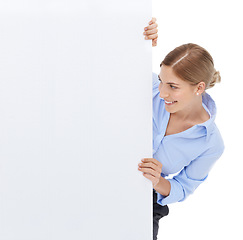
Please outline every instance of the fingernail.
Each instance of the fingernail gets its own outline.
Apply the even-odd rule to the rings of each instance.
[[[144,30],[147,30],[147,27],[145,27]]]
[[[141,159],[142,162],[144,162],[144,159]]]
[[[146,39],[148,39],[147,35],[145,38]]]

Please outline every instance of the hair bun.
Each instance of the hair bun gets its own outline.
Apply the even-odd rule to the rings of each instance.
[[[219,71],[215,71],[215,72],[210,83],[208,87],[208,89],[213,87],[216,83],[220,83],[221,81],[221,77]]]

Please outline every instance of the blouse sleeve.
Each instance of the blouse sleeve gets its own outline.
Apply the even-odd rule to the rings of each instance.
[[[192,194],[199,185],[206,180],[207,177],[210,170],[214,164],[220,157],[224,150],[224,146],[222,141],[221,143],[217,144],[217,149],[214,147],[207,151],[203,154],[194,160],[187,166],[182,169],[179,174],[175,176],[171,179],[168,179],[171,185],[171,190],[169,196],[165,197],[157,192],[157,203],[164,206],[165,205],[176,202],[185,200],[188,195]]]

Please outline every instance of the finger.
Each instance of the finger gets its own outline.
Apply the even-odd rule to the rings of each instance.
[[[143,173],[151,174],[153,176],[157,178],[160,178],[161,176],[161,172],[155,170],[150,168],[138,168],[139,171]]]
[[[144,30],[149,30],[154,29],[158,27],[158,25],[159,24],[155,23],[153,24],[152,24],[144,28]]]
[[[140,163],[139,166],[141,168],[149,168],[154,170],[158,172],[160,172],[160,170],[158,166],[159,165],[157,165],[153,162],[148,162],[146,163]]]
[[[157,19],[153,17],[151,21],[150,20],[149,24],[155,23],[157,20]]]
[[[153,168],[158,166],[153,163],[155,162],[147,162],[145,163],[140,163],[139,166],[142,167]]]
[[[153,39],[152,41],[152,45],[153,47],[157,46],[157,39]]]
[[[151,39],[153,39],[158,38],[158,34],[156,33],[157,34],[150,35],[145,37],[146,40]]]
[[[148,179],[153,183],[156,181],[156,178],[153,176],[149,174],[143,173],[143,176]]]
[[[150,168],[138,168],[138,170],[144,173],[146,173],[150,174],[155,177],[159,178],[160,177],[160,173]]]
[[[158,29],[156,28],[154,29],[145,31],[144,34],[145,35],[149,35],[154,34],[158,32]]]
[[[146,158],[142,159],[142,162],[145,163],[152,162],[158,166],[162,168],[162,163],[157,160],[153,158]]]

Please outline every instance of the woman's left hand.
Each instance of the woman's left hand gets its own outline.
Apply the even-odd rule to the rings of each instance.
[[[138,164],[139,167],[138,168],[139,171],[143,172],[144,177],[145,177],[151,181],[154,187],[158,184],[161,177],[162,167],[162,163],[161,163],[157,160],[153,158],[144,158],[141,163]]]
[[[145,35],[145,39],[148,40],[152,40],[152,46],[157,46],[158,32],[158,24],[156,22],[156,18],[152,18],[152,19],[149,23],[149,25],[144,28],[144,32],[143,34]]]

